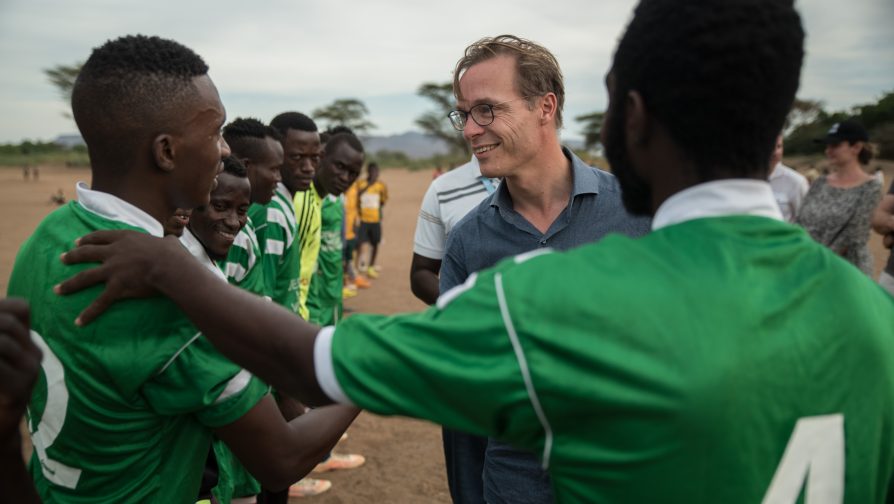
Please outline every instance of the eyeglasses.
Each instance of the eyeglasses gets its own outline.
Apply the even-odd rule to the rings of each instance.
[[[451,111],[448,115],[452,125],[457,131],[463,131],[470,116],[476,124],[482,127],[492,124],[495,119],[494,108],[516,101],[531,98],[529,97],[523,97],[495,104],[490,104],[484,103],[473,106],[467,111],[458,109]]]

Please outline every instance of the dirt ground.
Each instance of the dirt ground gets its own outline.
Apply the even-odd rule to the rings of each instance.
[[[367,459],[366,465],[355,470],[325,474],[334,483],[331,491],[311,499],[293,499],[293,503],[308,501],[324,504],[348,504],[374,502],[389,503],[446,503],[450,502],[445,480],[439,428],[429,423],[399,418],[385,418],[363,412],[349,431],[349,438],[338,446],[338,451],[364,454]],[[388,185],[390,198],[384,212],[383,230],[384,240],[380,248],[378,263],[382,266],[382,274],[372,287],[345,303],[348,313],[393,313],[419,310],[425,306],[410,294],[408,279],[416,217],[422,197],[431,179],[431,171],[385,170],[381,177]],[[17,250],[43,217],[55,208],[49,197],[60,188],[68,199],[74,198],[76,181],[89,181],[90,175],[88,170],[59,167],[42,167],[39,181],[24,181],[20,169],[0,168],[0,213],[5,216],[0,222],[0,287],[5,294],[8,279]],[[880,238],[873,233],[871,247],[876,260],[876,272],[880,271],[888,254],[882,247]],[[894,175],[894,163],[882,163],[888,184]]]

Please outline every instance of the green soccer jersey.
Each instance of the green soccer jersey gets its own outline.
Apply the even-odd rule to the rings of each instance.
[[[161,237],[162,226],[140,210],[115,197],[78,186],[79,202],[72,202],[48,215],[20,250],[9,282],[8,295],[26,298],[31,304],[32,335],[43,351],[42,371],[29,406],[29,425],[35,450],[30,469],[43,502],[114,503],[147,502],[194,503],[211,438],[211,429],[231,423],[249,411],[266,393],[265,385],[219,354],[173,303],[163,297],[119,302],[92,324],[80,329],[73,324],[75,317],[104,289],[102,285],[68,296],[55,296],[51,287],[91,265],[63,266],[58,255],[70,249],[75,239],[93,231],[107,229],[148,230]]]
[[[261,253],[266,288],[273,301],[298,314],[298,302],[300,263],[300,247],[297,237],[297,230],[291,195],[283,184],[279,182],[272,200],[266,205],[252,204],[249,209],[249,216],[253,221]]]
[[[225,261],[221,261],[219,265],[227,277],[228,282],[250,292],[263,296],[272,297],[273,293],[268,289],[265,281],[263,267],[261,263],[261,254],[255,229],[252,219],[249,217],[245,225],[236,236]]]
[[[396,316],[354,316],[318,335],[317,355],[332,355],[316,362],[320,382],[330,396],[380,414],[400,414],[429,419],[455,429],[499,438],[539,454],[551,473],[557,502],[796,503],[804,491],[807,503],[883,503],[894,468],[894,300],[860,272],[811,239],[802,229],[764,217],[740,215],[693,219],[662,228],[637,240],[616,235],[566,253],[533,253],[505,261],[442,296],[437,306],[419,314]]]
[[[299,313],[303,319],[308,320],[310,315],[307,303],[311,281],[317,268],[317,264],[321,243],[321,215],[322,199],[313,184],[310,188],[303,192],[296,193],[293,202],[298,228],[298,232],[300,243],[300,259],[301,267],[300,276]]]
[[[344,208],[340,198],[329,195],[323,199],[321,207],[321,238],[316,270],[311,280],[307,302],[309,313],[309,321],[319,325],[335,325],[340,319],[342,315],[343,260],[343,249],[342,230],[344,218]]]

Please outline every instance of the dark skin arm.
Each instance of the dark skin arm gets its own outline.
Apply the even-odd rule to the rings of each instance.
[[[105,283],[106,288],[76,320],[79,325],[87,325],[117,300],[162,294],[173,300],[221,353],[276,388],[308,405],[317,406],[331,404],[331,400],[323,393],[316,381],[313,358],[313,345],[319,327],[308,323],[280,306],[233,286],[223,283],[189,254],[175,237],[158,238],[130,231],[98,231],[81,238],[77,247],[61,257],[65,264],[98,262],[102,264],[72,277],[56,287],[57,294],[69,294],[100,283]]]
[[[30,504],[40,502],[25,465],[21,449],[19,426],[40,370],[41,353],[31,339],[29,331],[29,311],[27,303],[18,299],[7,299],[0,301],[0,486],[3,490],[3,495],[11,502]]]
[[[428,258],[415,253],[414,252],[412,260],[410,272],[410,283],[413,294],[419,299],[429,305],[433,305],[436,302],[439,295],[439,275],[442,260]]]
[[[143,233],[103,231],[81,238],[78,247],[63,256],[64,263],[101,262],[100,266],[83,272],[57,287],[59,294],[71,293],[97,283],[106,283],[106,289],[79,317],[77,323],[86,325],[117,300],[162,294],[172,299],[223,354],[284,393],[306,404],[323,405],[332,403],[316,382],[313,359],[313,346],[318,327],[304,322],[295,314],[260,297],[224,283],[194,259],[175,238],[155,238]],[[355,407],[335,406],[316,409],[286,422],[272,397],[266,397],[240,419],[215,431],[246,467],[264,486],[273,490],[287,486],[309,472],[334,445],[359,412]]]

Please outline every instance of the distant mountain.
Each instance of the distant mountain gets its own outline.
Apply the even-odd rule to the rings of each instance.
[[[372,154],[385,150],[402,152],[412,159],[427,158],[437,154],[446,154],[450,151],[448,145],[440,139],[434,138],[419,132],[410,131],[401,134],[382,136],[370,135],[361,137],[366,151]],[[570,148],[577,150],[583,148],[583,141],[578,139],[566,138],[561,142]]]
[[[447,154],[450,150],[446,143],[439,139],[431,137],[419,132],[410,131],[405,133],[387,136],[362,136],[362,141],[367,152],[374,154],[382,150],[393,151],[399,151],[404,153],[409,157],[413,159],[430,157],[437,154]]]

